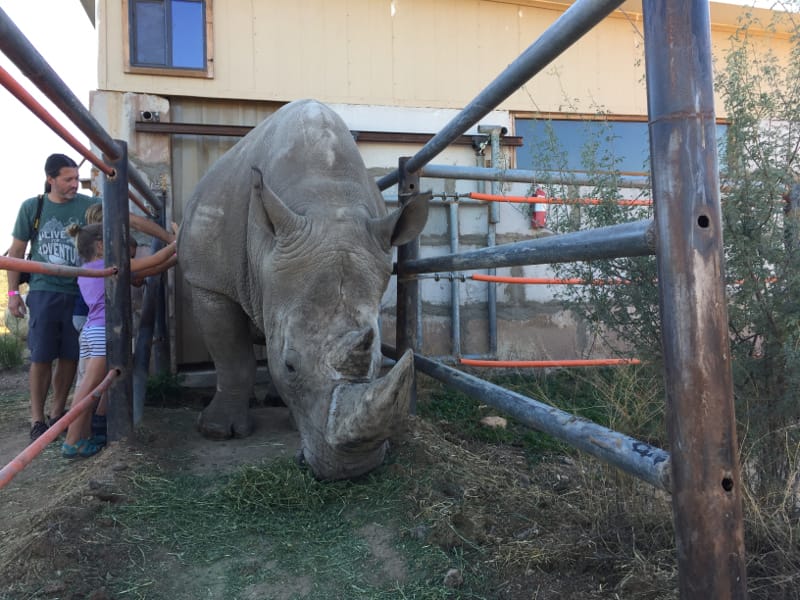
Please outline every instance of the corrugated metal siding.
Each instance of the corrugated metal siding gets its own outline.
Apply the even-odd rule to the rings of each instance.
[[[188,201],[198,181],[213,163],[239,140],[235,137],[174,135],[172,141],[173,220],[180,223],[183,216],[183,208]],[[184,123],[205,123],[254,126],[279,108],[280,104],[245,102],[213,102],[197,99],[176,98],[171,100],[171,117],[173,121]],[[191,309],[191,302],[181,276],[176,278],[176,301],[181,307],[176,313],[176,360],[179,365],[210,362],[210,357],[206,349]]]

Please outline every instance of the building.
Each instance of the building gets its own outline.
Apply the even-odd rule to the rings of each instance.
[[[252,2],[232,0],[81,0],[98,29],[98,89],[92,96],[91,111],[115,138],[128,140],[130,158],[166,198],[169,218],[180,222],[184,205],[203,172],[247,130],[289,100],[311,97],[334,106],[354,133],[368,167],[378,177],[396,169],[399,156],[413,156],[430,134],[436,133],[571,6],[568,0],[279,0]],[[628,1],[484,118],[460,144],[455,144],[434,159],[436,164],[534,169],[542,120],[553,119],[560,140],[572,140],[579,119],[595,119],[600,111],[620,141],[624,171],[631,175],[646,175],[642,156],[647,154],[647,113],[641,3]],[[497,358],[572,358],[583,356],[589,344],[583,329],[553,301],[548,287],[499,284],[496,289],[497,309]],[[485,354],[493,349],[487,315],[491,301],[486,283],[467,280],[453,284],[449,272],[423,281],[423,352],[430,355]],[[461,201],[456,215],[445,201],[436,203],[421,241],[423,255],[449,253],[454,243],[462,250],[547,234],[546,229],[533,228],[530,215],[516,204],[484,205]],[[175,363],[180,369],[208,361],[178,275],[174,278]],[[711,3],[712,39],[717,53],[727,46],[742,8]],[[450,196],[490,188],[481,182],[425,179],[422,186]],[[385,295],[385,334],[390,344],[393,337],[394,288]],[[453,348],[453,285],[458,285],[460,347]],[[505,128],[498,155],[486,151],[487,129]],[[542,266],[498,270],[498,274],[545,276],[549,269]],[[532,192],[528,184],[503,185],[501,192],[522,195]],[[393,203],[396,187],[385,192],[386,202]],[[458,220],[454,242],[449,223]]]

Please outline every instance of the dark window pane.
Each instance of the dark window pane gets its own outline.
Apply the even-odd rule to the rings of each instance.
[[[134,41],[133,63],[141,65],[155,65],[162,66],[166,64],[166,36],[165,7],[163,2],[134,2],[133,21],[135,34]]]
[[[628,173],[648,173],[650,152],[648,124],[644,122],[624,121],[604,121],[554,120],[519,118],[515,121],[516,135],[523,137],[523,144],[517,151],[517,164],[520,169],[582,171],[593,170],[584,155],[588,150],[599,163],[601,170],[607,169]],[[727,125],[718,123],[716,129],[720,154],[724,154],[724,142]]]
[[[516,133],[524,138],[523,145],[517,152],[517,164],[521,169],[584,171],[588,168],[584,154],[590,147],[595,157],[614,158],[611,164],[604,161],[606,167],[625,172],[644,172],[647,168],[645,160],[649,157],[649,142],[647,122],[631,122],[516,119]]]
[[[203,2],[179,0],[172,0],[172,67],[201,69],[205,68]]]

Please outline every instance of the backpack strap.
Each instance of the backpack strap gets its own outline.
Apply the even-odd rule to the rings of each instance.
[[[40,226],[40,219],[43,208],[44,195],[42,194],[38,195],[37,209],[33,224],[33,235],[31,241],[35,240],[38,235],[38,231]]]
[[[43,207],[44,196],[45,195],[41,194],[38,196],[37,209],[33,224],[33,233],[30,239],[30,247],[29,252],[26,258],[31,259],[33,251],[33,245],[37,238],[40,225],[40,220]]]

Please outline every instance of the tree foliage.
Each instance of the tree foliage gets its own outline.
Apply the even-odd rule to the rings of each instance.
[[[759,23],[752,14],[746,14],[717,67],[715,86],[727,114],[727,133],[719,148],[725,272],[737,413],[746,443],[761,460],[764,481],[784,479],[790,466],[781,448],[797,442],[797,424],[800,413],[797,391],[800,387],[800,233],[800,163],[800,23],[796,21],[798,2],[792,2],[787,13],[774,13],[771,23]],[[610,346],[660,365],[661,354],[655,258],[647,256],[555,266],[558,276],[608,282],[604,285],[570,286],[563,291],[562,300],[586,320]],[[653,215],[615,203],[621,196],[621,180],[614,157],[604,153],[596,137],[586,140],[583,157],[585,171],[591,175],[592,186],[580,188],[569,184],[569,173],[563,174],[567,183],[551,187],[550,193],[569,199],[590,196],[604,200],[599,206],[570,205],[551,214],[554,229],[561,232],[615,224]],[[790,51],[783,55],[769,46],[772,39],[785,39],[788,34]],[[558,168],[557,159],[547,169]]]

